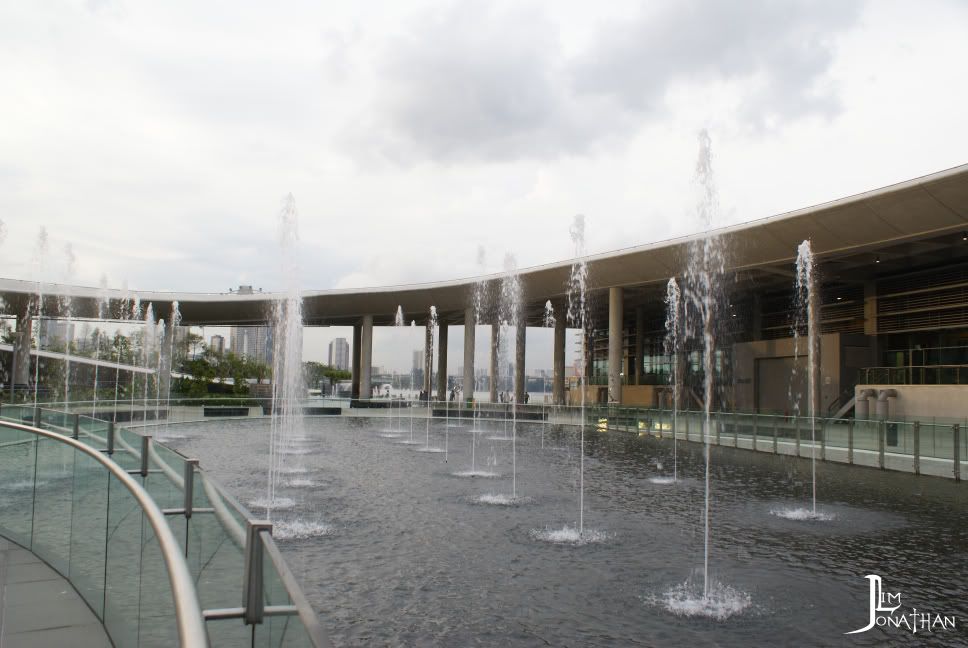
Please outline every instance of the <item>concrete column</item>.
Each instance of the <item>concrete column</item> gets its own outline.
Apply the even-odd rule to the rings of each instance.
[[[359,398],[364,399],[368,399],[372,397],[372,349],[373,327],[373,315],[364,315],[361,324],[360,345]]]
[[[564,304],[558,304],[555,309],[555,319],[553,350],[553,404],[558,405],[565,405],[565,352],[567,319]]]
[[[361,372],[362,323],[353,324],[353,336],[351,354],[352,354],[351,363],[351,398],[356,399],[360,398]]]
[[[635,315],[635,349],[633,363],[633,367],[628,376],[628,383],[639,385],[643,384],[643,370],[645,338],[645,308],[640,306],[636,308]]]
[[[432,398],[432,384],[433,362],[433,323],[428,319],[425,330],[425,344],[424,367],[424,373],[423,390],[428,398]]]
[[[864,285],[864,334],[870,336],[877,335],[878,327],[877,314],[878,310],[877,305],[877,290],[875,281],[867,281]]]
[[[469,403],[473,400],[474,394],[474,381],[475,371],[474,362],[475,352],[476,316],[474,307],[470,307],[465,310],[464,325],[464,339],[463,372],[462,382],[463,388],[463,399],[465,403]]]
[[[445,402],[448,398],[448,378],[447,365],[448,327],[446,323],[440,322],[438,329],[438,353],[437,388],[437,399]]]
[[[490,370],[489,383],[490,398],[490,402],[494,403],[498,401],[499,362],[500,328],[499,324],[491,324]]]
[[[526,390],[525,358],[526,344],[526,323],[522,320],[517,323],[515,334],[515,358],[514,393],[515,403],[524,403],[525,399],[524,397]]]
[[[609,326],[608,349],[608,403],[620,403],[622,399],[622,379],[621,374],[622,370],[623,340],[623,287],[610,287],[609,292]]]

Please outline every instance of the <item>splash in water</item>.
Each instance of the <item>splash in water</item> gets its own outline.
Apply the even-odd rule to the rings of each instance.
[[[799,355],[799,342],[804,315],[806,319],[807,339],[808,389],[808,412],[811,428],[812,509],[815,517],[817,515],[816,500],[816,448],[817,382],[816,370],[819,359],[819,333],[817,321],[819,314],[815,301],[819,298],[815,283],[814,258],[810,241],[805,239],[798,247],[798,253],[796,263],[796,320],[793,327],[795,360],[794,365],[794,377],[796,370],[796,360]],[[796,410],[799,415],[799,399],[796,399]]]
[[[572,327],[578,329],[581,346],[580,362],[582,369],[580,385],[580,404],[579,459],[579,510],[578,529],[580,534],[584,529],[584,456],[586,391],[585,378],[587,374],[588,350],[586,346],[590,332],[588,319],[587,296],[588,268],[585,253],[585,220],[583,215],[576,215],[570,228],[570,235],[574,248],[575,260],[571,267],[568,285],[568,303],[567,318]]]
[[[665,346],[667,355],[671,358],[671,378],[673,397],[672,409],[673,413],[673,484],[677,479],[677,418],[680,405],[680,382],[681,378],[679,374],[680,356],[680,325],[681,295],[678,283],[673,276],[667,283],[666,305],[667,309]]]

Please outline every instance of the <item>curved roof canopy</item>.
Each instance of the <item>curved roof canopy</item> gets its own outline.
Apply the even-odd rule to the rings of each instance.
[[[864,273],[857,259],[894,251],[886,256],[904,257],[906,244],[957,235],[968,229],[968,164],[823,204],[717,230],[711,233],[725,238],[730,269],[738,272],[757,271],[788,274],[800,241],[810,238],[815,255],[825,262],[843,261],[845,270],[852,260],[855,279]],[[373,315],[376,324],[391,324],[399,304],[408,320],[425,321],[430,305],[435,305],[443,321],[462,322],[462,312],[471,303],[474,286],[480,282],[500,282],[503,273],[449,281],[371,288],[303,291],[306,325],[349,325],[364,315]],[[689,244],[708,235],[700,234],[588,256],[590,288],[658,286],[684,270]],[[136,292],[142,303],[151,303],[159,318],[165,316],[177,300],[183,324],[200,325],[260,324],[266,321],[273,301],[282,295],[270,293],[237,294]],[[525,300],[538,305],[564,296],[573,259],[519,270]],[[99,299],[108,299],[114,312],[131,292],[65,285],[44,285],[44,292],[72,297],[74,312],[78,317],[97,317]],[[0,292],[10,313],[37,289],[34,282],[0,278]]]

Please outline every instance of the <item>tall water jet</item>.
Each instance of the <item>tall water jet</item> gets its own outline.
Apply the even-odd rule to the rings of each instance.
[[[65,368],[63,386],[63,408],[66,415],[69,409],[70,395],[71,347],[73,339],[73,299],[71,295],[65,294],[59,297],[59,308],[61,317],[66,317],[66,327],[64,339],[65,347]],[[76,274],[76,258],[71,243],[67,243],[64,249],[65,265],[63,277],[65,284],[69,284]]]
[[[515,258],[512,254],[506,254],[504,263],[505,275],[501,284],[501,314],[505,329],[504,333],[515,332],[515,341],[519,333],[519,327],[524,325],[522,320],[523,296],[521,283]],[[517,397],[524,392],[523,386],[518,384],[518,376],[524,376],[523,367],[515,367],[513,389],[514,397],[511,404],[512,418],[512,499],[517,499],[516,488],[516,446],[517,410],[520,404]],[[510,339],[511,335],[501,334],[501,340]],[[522,362],[523,358],[516,358],[516,362]]]
[[[283,200],[278,223],[278,238],[281,260],[281,273],[286,285],[284,296],[274,302],[272,315],[273,347],[272,370],[272,410],[270,426],[268,492],[265,504],[266,518],[270,518],[272,509],[290,503],[275,496],[286,455],[283,451],[290,448],[293,438],[304,437],[304,425],[301,401],[305,393],[302,365],[303,333],[302,299],[299,290],[299,267],[297,259],[298,229],[298,216],[293,195],[289,193]]]
[[[174,300],[171,305],[170,315],[168,325],[169,326],[168,333],[169,342],[168,353],[168,364],[164,379],[166,382],[165,392],[166,396],[166,434],[171,417],[171,381],[173,365],[175,361],[175,343],[178,336],[178,328],[181,321],[181,317],[178,300]]]
[[[812,506],[809,510],[802,507],[782,507],[771,510],[772,515],[796,521],[830,521],[835,517],[828,513],[818,512],[816,498],[817,483],[816,474],[816,418],[819,411],[819,377],[818,372],[820,356],[819,293],[816,283],[815,263],[810,240],[804,240],[797,248],[796,271],[792,333],[794,345],[794,362],[789,389],[789,395],[795,418],[799,420],[801,412],[801,391],[795,388],[798,374],[797,364],[801,355],[801,344],[804,331],[807,335],[807,393],[808,401],[807,408],[811,432],[811,468]]]
[[[143,424],[147,424],[147,414],[151,366],[157,341],[157,330],[152,303],[149,303],[145,311],[142,335],[142,365],[145,370],[142,409],[142,420]]]
[[[703,517],[703,583],[701,595],[696,596],[688,582],[666,593],[665,602],[667,609],[677,614],[700,615],[720,619],[743,610],[750,604],[749,596],[728,586],[713,582],[710,575],[711,526],[710,521],[711,495],[711,461],[712,409],[716,400],[715,359],[717,353],[716,322],[721,315],[720,308],[725,268],[725,253],[723,241],[711,231],[718,212],[718,198],[713,174],[711,141],[707,132],[703,129],[699,134],[699,152],[695,172],[695,184],[698,191],[696,209],[699,225],[704,234],[689,244],[689,257],[683,293],[685,329],[702,342],[703,393],[703,420],[705,463]]]
[[[46,228],[42,226],[39,231],[34,253],[33,263],[36,281],[36,298],[35,310],[37,337],[36,347],[39,352],[41,346],[41,334],[43,326],[44,278],[46,262],[49,249],[49,238]],[[34,384],[34,397],[33,402],[35,409],[38,402],[40,359],[39,354],[35,357]]]
[[[433,386],[432,373],[434,353],[433,352],[435,336],[435,331],[438,321],[438,315],[436,306],[431,305],[429,309],[429,318],[427,328],[426,349],[426,353],[429,357],[425,359],[424,368],[429,374],[429,379],[425,379],[425,383],[431,386],[426,395],[427,399],[428,415],[426,421],[426,438],[425,445],[417,450],[420,452],[437,453],[444,452],[444,449],[430,446],[430,428],[433,415],[433,407],[432,390]]]
[[[102,333],[99,328],[95,328],[95,342],[94,357],[95,361],[94,374],[94,386],[92,402],[92,418],[97,418],[98,384],[99,386],[99,362],[101,354],[102,338]],[[97,321],[101,322],[105,320],[109,304],[107,296],[107,277],[102,274],[99,284],[98,294],[96,308],[97,308]]]
[[[681,350],[680,345],[680,313],[681,293],[676,279],[672,276],[667,283],[666,305],[667,309],[665,346],[666,352],[671,357],[671,377],[673,397],[672,409],[673,415],[673,481],[677,481],[677,418],[680,405],[680,384],[681,376],[679,375]]]
[[[687,297],[696,319],[697,333],[701,337],[703,346],[704,412],[703,424],[705,453],[704,506],[703,514],[704,530],[703,597],[707,601],[710,593],[709,562],[710,540],[711,536],[709,515],[710,507],[711,412],[714,403],[716,338],[715,324],[721,288],[720,279],[725,269],[724,252],[722,242],[719,237],[710,233],[718,207],[718,197],[713,174],[711,140],[705,128],[699,135],[699,153],[695,173],[695,179],[699,194],[696,207],[700,227],[706,234],[690,244],[687,274]]]
[[[399,431],[402,427],[402,412],[400,409],[401,404],[398,408],[398,424],[395,430],[393,423],[393,406],[395,397],[390,399],[389,408],[389,414],[387,418],[388,423],[384,431],[380,436],[384,438],[398,438],[402,435]],[[400,327],[404,326],[404,319],[402,309],[399,304],[394,316],[394,327]]]
[[[143,346],[144,338],[143,332],[142,311],[140,297],[136,295],[131,307],[131,320],[134,322],[141,322],[142,330],[142,335],[140,335],[140,340]],[[130,416],[129,421],[133,421],[135,406],[136,380],[137,373],[133,369],[130,373],[129,414]],[[130,354],[129,362],[134,367],[137,361],[136,342],[138,337],[136,329],[132,329],[129,336]]]
[[[567,316],[569,323],[580,331],[582,377],[579,381],[580,387],[579,473],[579,509],[578,532],[579,536],[584,532],[584,463],[585,415],[587,387],[584,380],[587,373],[586,363],[588,356],[586,345],[589,333],[588,324],[587,291],[588,267],[585,258],[585,221],[583,215],[576,215],[570,228],[569,233],[573,244],[575,260],[571,267],[568,285],[568,305]]]

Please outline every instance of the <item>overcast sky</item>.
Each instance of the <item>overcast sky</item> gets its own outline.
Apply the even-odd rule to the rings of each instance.
[[[568,226],[576,213],[587,215],[588,251],[597,252],[693,232],[691,185],[699,128],[711,132],[722,208],[720,224],[749,220],[839,197],[968,162],[964,62],[968,60],[968,2],[793,2],[753,0],[742,2],[527,2],[139,2],[0,2],[0,213],[7,235],[0,247],[0,277],[36,278],[35,245],[41,225],[49,232],[48,278],[137,289],[224,291],[243,282],[270,290],[282,287],[275,229],[281,198],[292,191],[300,213],[300,283],[307,288],[353,287],[455,278],[478,273],[477,246],[484,246],[486,271],[500,270],[507,251],[524,267],[570,256]],[[312,333],[306,354],[323,358],[331,331]],[[392,361],[409,368],[409,347]],[[77,261],[68,269],[66,244]]]

